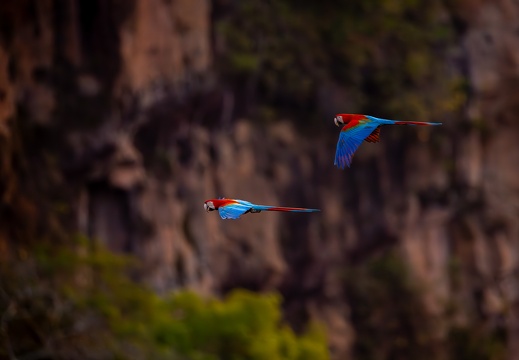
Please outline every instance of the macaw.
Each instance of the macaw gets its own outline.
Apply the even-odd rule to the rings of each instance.
[[[218,198],[220,199],[211,199],[204,202],[204,209],[208,212],[218,210],[222,219],[237,219],[242,215],[248,213],[258,213],[262,211],[272,211],[295,212],[319,212],[319,209],[296,208],[292,207],[282,207],[261,205],[257,205],[247,201],[235,199]]]
[[[334,165],[343,170],[346,166],[350,167],[354,153],[363,141],[375,143],[380,141],[380,126],[385,125],[441,125],[442,123],[407,121],[398,121],[383,119],[367,115],[353,114],[337,114],[334,119],[334,123],[339,127],[343,125],[339,136],[339,140],[337,144]]]

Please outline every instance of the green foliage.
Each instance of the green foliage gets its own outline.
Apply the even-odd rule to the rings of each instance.
[[[137,265],[134,259],[114,254],[79,236],[71,247],[42,246],[21,252],[18,260],[2,264],[0,271],[0,301],[2,340],[6,347],[0,347],[0,358],[11,356],[30,357],[69,358],[86,357],[90,358],[147,359],[291,359],[296,360],[329,359],[324,331],[313,323],[306,332],[299,336],[281,322],[280,297],[274,294],[260,295],[244,291],[235,291],[223,300],[202,298],[191,292],[182,291],[162,297],[129,279],[128,272]]]
[[[276,295],[269,295],[259,296],[253,293],[244,291],[234,291],[225,301],[215,300],[203,300],[193,293],[181,293],[172,297],[166,301],[166,308],[176,321],[168,320],[158,324],[155,334],[156,339],[164,346],[173,348],[189,358],[197,358],[218,359],[222,358],[241,359],[328,359],[324,336],[321,329],[313,327],[301,337],[297,337],[289,327],[280,325],[280,298]]]

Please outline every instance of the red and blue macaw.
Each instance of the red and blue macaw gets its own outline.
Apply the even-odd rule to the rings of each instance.
[[[221,198],[219,199],[211,199],[204,202],[204,207],[207,212],[218,210],[222,219],[237,219],[242,215],[248,213],[258,213],[262,211],[272,211],[295,212],[317,212],[321,210],[317,209],[300,208],[288,207],[282,207],[261,205],[257,205],[247,201],[236,199],[231,199]]]
[[[333,120],[338,127],[344,125],[341,130],[336,150],[334,165],[343,170],[346,166],[350,167],[354,153],[363,141],[375,143],[380,141],[380,126],[385,125],[441,125],[441,123],[408,121],[397,121],[378,118],[373,116],[356,114],[337,114]]]

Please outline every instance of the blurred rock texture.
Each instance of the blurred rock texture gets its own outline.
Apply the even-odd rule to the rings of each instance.
[[[20,221],[26,232],[40,236],[50,226],[79,230],[106,243],[112,250],[134,254],[144,263],[141,278],[160,292],[187,286],[203,293],[221,293],[238,286],[256,290],[279,290],[285,298],[286,317],[297,326],[310,316],[327,322],[333,354],[344,360],[351,353],[356,334],[350,320],[350,309],[344,271],[390,248],[401,254],[423,291],[422,300],[432,319],[442,317],[448,304],[462,304],[452,321],[462,326],[478,319],[486,326],[503,326],[507,331],[509,359],[519,353],[518,255],[519,251],[519,3],[511,0],[458,1],[449,7],[460,28],[460,44],[456,44],[459,72],[465,72],[471,92],[462,118],[451,120],[436,132],[416,128],[382,129],[382,143],[364,145],[355,156],[353,167],[342,172],[332,167],[337,131],[329,119],[328,135],[305,136],[288,120],[259,125],[240,119],[229,121],[213,67],[211,5],[208,0],[157,0],[109,1],[19,0],[0,3],[0,157],[2,212],[1,248],[6,249],[22,230],[6,227],[7,221]],[[217,215],[203,212],[203,200],[219,196],[236,197],[259,203],[322,208],[321,215],[266,213],[246,216],[239,221],[221,221]],[[49,209],[64,208],[64,221],[55,225],[47,215]],[[435,336],[445,337],[445,326],[440,325]]]

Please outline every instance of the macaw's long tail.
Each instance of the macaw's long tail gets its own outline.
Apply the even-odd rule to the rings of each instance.
[[[300,208],[292,207],[283,207],[271,206],[257,205],[253,207],[253,209],[263,211],[271,211],[292,212],[306,212],[304,213],[313,212],[318,212],[321,210],[319,209]]]
[[[427,126],[442,125],[442,123],[430,122],[405,121],[399,121],[386,119],[378,118],[373,116],[367,115],[365,115],[368,119],[372,121],[381,125],[414,125]]]
[[[425,122],[407,121],[394,121],[394,124],[397,125],[414,125],[427,126],[431,126],[442,125],[442,123],[429,122]]]

